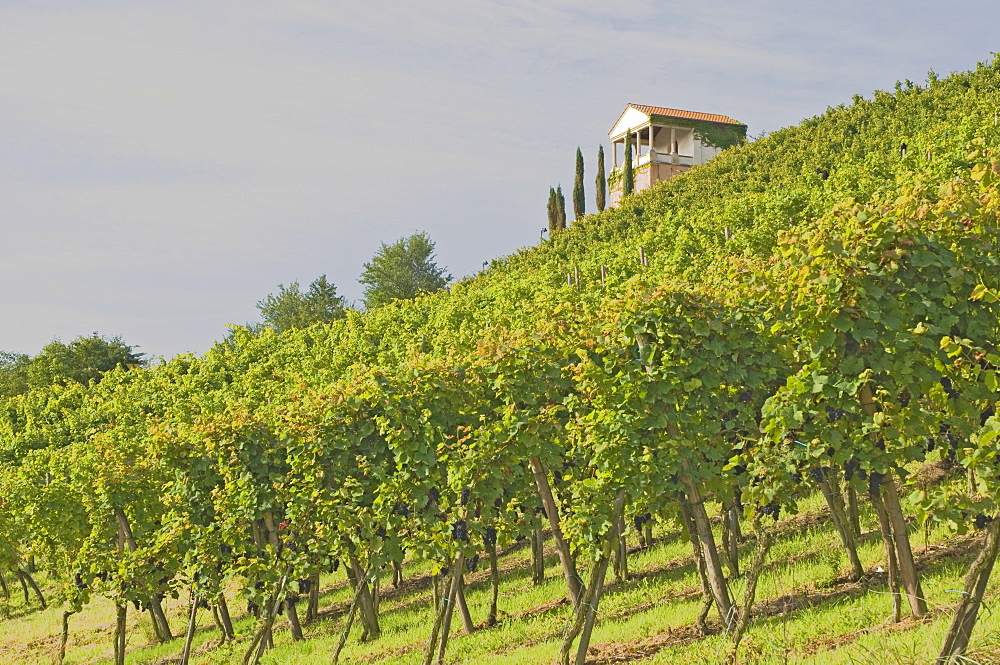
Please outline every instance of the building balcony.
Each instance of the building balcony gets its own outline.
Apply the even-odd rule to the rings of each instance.
[[[651,163],[656,164],[669,164],[687,166],[691,166],[695,163],[693,155],[686,155],[675,153],[660,152],[653,150],[645,154],[632,161],[635,167]]]

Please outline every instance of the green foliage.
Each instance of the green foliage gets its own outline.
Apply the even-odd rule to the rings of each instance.
[[[33,357],[22,354],[0,352],[0,398],[21,394],[29,390],[58,383],[75,382],[83,384],[99,381],[105,373],[117,368],[126,369],[142,366],[145,362],[142,353],[136,353],[135,347],[127,345],[118,337],[107,338],[95,332],[89,336],[81,336],[66,344],[57,339],[45,346],[39,354]]]
[[[598,213],[603,212],[606,206],[607,184],[605,169],[605,163],[603,145],[599,145],[597,160],[597,171],[595,183],[596,208]]]
[[[556,187],[555,198],[555,210],[556,214],[555,219],[556,228],[561,230],[567,228],[566,217],[566,206],[565,199],[560,185]]]
[[[630,130],[626,137],[624,152],[622,171],[622,197],[627,196],[633,193],[634,189],[633,147],[632,135]]]
[[[575,219],[579,220],[585,215],[585,195],[583,182],[584,174],[584,163],[582,153],[579,146],[576,153],[576,168],[573,192],[573,204]]]
[[[550,235],[561,227],[558,226],[558,203],[555,189],[550,187],[547,205],[547,212],[548,228]]]
[[[429,293],[442,289],[451,279],[445,268],[438,267],[434,261],[434,244],[426,233],[420,232],[405,238],[401,238],[391,245],[382,244],[370,262],[364,264],[364,270],[358,281],[365,286],[364,297],[367,308],[377,307],[399,299],[411,299],[423,293]]]
[[[303,328],[316,323],[328,323],[346,316],[344,298],[337,295],[336,286],[328,282],[324,274],[311,283],[308,290],[304,293],[300,291],[299,282],[292,282],[288,287],[278,284],[278,293],[269,295],[257,303],[265,326],[280,332],[295,328]]]
[[[28,372],[31,360],[30,355],[0,351],[0,398],[7,397],[23,393],[30,389],[30,380]]]

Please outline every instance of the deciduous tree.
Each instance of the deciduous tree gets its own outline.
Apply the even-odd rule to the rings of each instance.
[[[358,281],[366,286],[364,293],[365,304],[369,308],[382,305],[397,299],[411,299],[422,293],[437,291],[445,286],[453,277],[435,263],[435,244],[425,232],[420,232],[405,238],[401,238],[391,245],[383,243],[371,260],[364,265],[364,270]]]
[[[297,281],[287,286],[278,284],[278,294],[271,294],[257,303],[265,326],[272,328],[278,332],[296,328],[303,328],[316,323],[333,321],[345,316],[345,299],[337,294],[336,286],[328,282],[324,274],[311,283],[307,292],[301,292]]]

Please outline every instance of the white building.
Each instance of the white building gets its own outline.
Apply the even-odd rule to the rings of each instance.
[[[657,182],[668,179],[687,170],[692,166],[705,163],[723,149],[743,141],[746,135],[746,125],[723,115],[687,111],[634,104],[628,104],[608,135],[612,142],[613,163],[609,204],[616,205],[621,196],[621,161],[624,157],[624,148],[626,141],[632,142],[632,161],[634,172],[634,190],[638,192],[648,188]]]

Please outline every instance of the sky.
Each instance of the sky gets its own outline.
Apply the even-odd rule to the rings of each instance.
[[[973,68],[999,50],[1000,4],[992,0],[803,2],[799,0],[553,0],[357,1],[0,0],[0,284],[0,350],[34,354],[50,341],[94,333],[119,337],[152,357],[204,352],[233,325],[260,320],[256,303],[284,283],[306,285],[323,273],[348,300],[362,304],[358,275],[382,244],[425,230],[436,243],[438,261],[457,278],[482,270],[483,262],[539,242],[550,185],[572,190],[576,148],[584,150],[589,207],[598,145],[609,147],[607,133],[628,102],[723,114],[745,122],[754,138],[906,79],[922,84],[931,68],[940,75]]]

